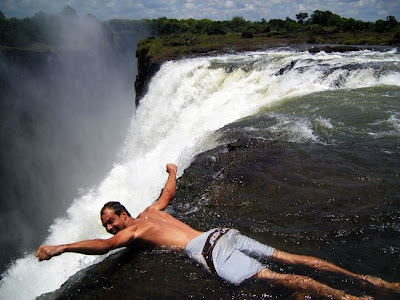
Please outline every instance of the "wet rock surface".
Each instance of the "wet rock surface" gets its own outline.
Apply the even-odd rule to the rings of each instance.
[[[335,189],[335,180],[344,180],[340,174],[341,165],[326,156],[332,149],[314,144],[297,144],[251,139],[243,139],[229,143],[198,155],[179,180],[176,197],[166,211],[195,228],[204,231],[214,227],[232,227],[255,239],[285,251],[317,256],[335,263],[345,268],[358,271],[360,267],[356,261],[368,261],[368,257],[378,257],[379,247],[364,239],[368,234],[358,235],[356,227],[372,226],[370,216],[361,214],[355,221],[352,211],[359,206],[352,200],[353,188]],[[70,278],[58,291],[44,295],[39,299],[101,299],[152,298],[197,299],[258,299],[267,298],[294,299],[296,295],[286,289],[251,280],[238,286],[227,283],[198,266],[187,258],[185,254],[159,250],[139,250],[127,249],[108,257],[102,262],[79,272]],[[374,294],[369,288],[336,275],[328,275],[302,268],[266,262],[269,268],[278,272],[293,273],[310,276],[333,287],[346,290],[353,295]],[[363,268],[362,272],[376,274],[372,264]],[[341,222],[330,222],[329,217],[340,216]],[[365,194],[369,193],[368,186],[364,186]],[[381,299],[392,299],[390,294]]]
[[[251,195],[245,195],[249,189],[255,189],[251,193],[263,197],[275,192],[278,187],[273,184],[267,184],[264,179],[263,164],[269,164],[282,150],[269,143],[255,140],[245,140],[221,146],[199,155],[178,181],[177,195],[167,211],[183,221],[200,230],[205,230],[221,226],[236,227],[265,242],[270,233],[262,234],[269,231],[265,226],[259,227],[259,223],[269,222],[262,217],[257,217],[257,211],[265,211],[266,207],[259,207],[257,203],[250,200]],[[220,299],[233,298],[238,299],[261,298],[271,292],[271,288],[266,289],[263,283],[252,281],[240,286],[235,286],[225,282],[189,260],[185,254],[159,250],[141,250],[127,249],[110,256],[100,263],[79,272],[73,276],[57,291],[42,296],[38,299],[122,299],[128,297],[152,299],[156,298],[193,299],[204,298]],[[261,169],[255,172],[254,167]],[[263,160],[267,156],[271,157]]]

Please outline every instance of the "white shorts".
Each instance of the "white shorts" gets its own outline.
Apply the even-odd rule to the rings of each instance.
[[[231,229],[222,236],[215,245],[212,251],[212,260],[217,274],[222,278],[234,284],[239,284],[245,280],[255,275],[267,267],[256,259],[268,258],[273,255],[275,248],[263,244],[257,241],[243,235],[236,229]],[[209,235],[213,233],[216,229],[212,229],[202,234],[189,242],[185,249],[185,253],[188,254],[190,258],[204,266],[209,270],[211,270],[202,254],[206,242]]]

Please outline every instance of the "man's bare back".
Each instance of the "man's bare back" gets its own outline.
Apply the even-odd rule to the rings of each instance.
[[[176,251],[183,251],[190,240],[200,235],[202,232],[198,231],[183,223],[164,211],[147,210],[139,214],[136,219],[131,218],[126,228],[116,234],[116,236],[126,234],[132,237],[139,242],[149,243],[156,247],[175,250]],[[103,225],[111,218],[116,218],[115,213],[111,210],[106,210],[106,213],[101,216]]]

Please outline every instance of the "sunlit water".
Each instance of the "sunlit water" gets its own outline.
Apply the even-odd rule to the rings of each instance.
[[[387,157],[398,163],[400,126],[400,57],[396,50],[377,52],[367,50],[342,54],[313,54],[282,49],[270,51],[184,60],[165,63],[151,81],[150,88],[133,117],[130,133],[126,140],[124,156],[92,191],[75,199],[64,218],[55,220],[44,243],[49,244],[66,243],[84,239],[109,237],[99,222],[99,210],[105,202],[112,200],[120,201],[126,205],[133,215],[138,214],[157,197],[166,178],[165,163],[174,161],[180,168],[179,177],[188,168],[197,154],[214,147],[226,140],[233,140],[243,136],[294,143],[301,145],[308,144],[324,147],[360,142],[360,148],[367,156],[363,164],[368,165],[370,161]],[[57,289],[69,276],[86,267],[102,260],[104,256],[87,256],[76,254],[64,254],[47,262],[37,263],[33,253],[28,253],[10,267],[1,282],[0,293],[4,299],[31,299],[41,294]],[[397,219],[393,226],[398,238],[399,227]],[[369,173],[359,180],[373,180]],[[395,177],[399,175],[395,170],[388,170]],[[326,215],[332,219],[341,217],[334,215]],[[389,251],[400,251],[389,247]]]

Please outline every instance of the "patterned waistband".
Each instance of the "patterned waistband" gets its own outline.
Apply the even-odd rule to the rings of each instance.
[[[230,228],[218,228],[208,236],[203,249],[202,254],[207,264],[207,265],[212,272],[216,273],[215,267],[213,261],[212,252],[216,244],[220,238],[230,230]]]

